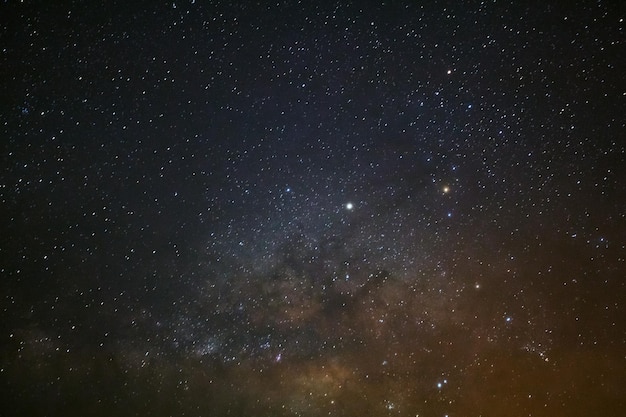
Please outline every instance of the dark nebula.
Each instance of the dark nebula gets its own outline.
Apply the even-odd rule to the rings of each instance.
[[[542,2],[482,1],[294,2],[202,1],[150,2],[6,1],[0,7],[0,364],[1,416],[434,416],[617,416],[626,413],[626,60],[625,8],[617,1]]]

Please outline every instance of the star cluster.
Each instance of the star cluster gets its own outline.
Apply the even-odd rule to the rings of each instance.
[[[110,2],[106,4],[6,2],[0,8],[0,108],[2,140],[0,147],[0,274],[2,409],[12,415],[380,416],[619,415],[626,406],[625,242],[626,230],[626,98],[624,12],[614,1],[529,5],[520,2],[197,2]]]

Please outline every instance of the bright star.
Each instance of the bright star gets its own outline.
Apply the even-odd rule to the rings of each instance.
[[[345,208],[348,210],[353,210],[354,206],[353,203],[348,202],[348,203],[345,204]]]

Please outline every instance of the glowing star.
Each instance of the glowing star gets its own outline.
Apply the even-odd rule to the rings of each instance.
[[[354,208],[354,204],[349,202],[345,204],[345,208],[348,210],[353,210]]]
[[[450,192],[450,188],[449,186],[445,186],[442,188],[442,192],[445,194],[446,194]]]

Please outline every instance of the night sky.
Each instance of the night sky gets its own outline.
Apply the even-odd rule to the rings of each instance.
[[[621,1],[538,2],[478,1],[297,2],[175,1],[42,2],[9,0],[0,6],[0,414],[10,416],[422,416],[624,416],[626,409],[626,15]]]

